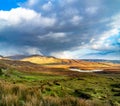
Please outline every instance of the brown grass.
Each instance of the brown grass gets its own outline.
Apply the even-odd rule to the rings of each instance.
[[[48,57],[42,56],[43,57],[39,56],[34,56],[36,57],[32,56],[34,57],[30,57],[22,59],[22,61],[27,61],[33,63],[40,64],[44,64],[46,68],[60,68],[69,69],[69,67],[76,67],[80,69],[87,70],[101,69],[105,70],[109,70],[111,69],[115,71],[120,71],[119,68],[120,68],[120,64],[107,63],[103,62],[91,62],[79,60],[69,59],[60,59],[52,57]]]
[[[86,70],[100,69],[105,71],[108,72],[116,72],[120,73],[120,64],[103,63],[89,62],[82,61],[68,60],[66,59],[65,61],[63,58],[63,62],[61,64],[45,65],[36,64],[28,62],[8,60],[0,60],[0,68],[2,69],[11,70],[9,69],[14,70],[18,70],[24,72],[30,73],[34,73],[38,74],[41,73],[45,74],[60,75],[75,76],[79,74],[82,74],[77,72],[75,72],[70,73],[72,72],[68,69],[71,67],[75,67],[79,69]]]
[[[87,100],[77,98],[75,97],[70,97],[70,96],[62,98],[58,97],[48,96],[42,96],[41,91],[42,90],[38,87],[28,87],[24,85],[17,84],[16,86],[16,84],[12,84],[4,81],[0,81],[0,106],[92,106],[92,102],[90,105]]]
[[[48,64],[57,63],[61,63],[62,61],[63,60],[51,57],[38,56],[34,56],[32,57],[28,57],[21,60],[22,61],[27,61],[38,64]]]

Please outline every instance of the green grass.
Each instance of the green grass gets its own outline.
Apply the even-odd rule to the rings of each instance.
[[[98,106],[101,104],[104,106],[120,106],[120,74],[100,74],[90,73],[82,74],[77,77],[70,77],[59,75],[55,75],[43,74],[39,73],[39,74],[32,73],[28,73],[22,72],[15,70],[10,70],[6,71],[5,70],[1,71],[3,72],[0,76],[0,80],[3,80],[7,82],[15,84],[15,85],[22,84],[27,87],[36,88],[40,89],[42,96],[45,97],[47,96],[58,97],[62,98],[71,96],[74,97],[80,98],[92,102]]]
[[[0,79],[5,79],[6,81],[20,83],[24,83],[27,84],[32,83],[36,84],[34,83],[38,84],[41,80],[41,83],[43,81],[44,82],[50,80],[59,79],[57,80],[62,79],[66,78],[64,76],[54,75],[43,74],[39,73],[40,74],[32,73],[28,73],[22,72],[15,70],[9,70],[7,71],[3,71],[4,74],[0,76]]]

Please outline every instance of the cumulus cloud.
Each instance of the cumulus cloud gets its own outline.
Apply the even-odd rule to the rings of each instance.
[[[23,7],[32,8],[38,4],[39,4],[39,0],[27,0],[27,1],[23,3],[23,2],[18,3],[19,5],[19,6]]]
[[[74,59],[76,58],[74,53],[73,53],[70,51],[61,51],[59,52],[54,52],[49,55],[61,58],[71,59],[75,58]]]
[[[50,0],[49,2],[43,5],[42,8],[42,9],[46,11],[50,11],[52,8],[52,4]]]
[[[24,49],[25,54],[31,55],[36,54],[43,55],[40,51],[40,49],[35,47],[25,46]]]
[[[66,0],[67,3],[74,3],[78,1],[79,0]]]
[[[57,39],[55,40],[59,39],[57,40],[64,39],[66,36],[66,34],[62,32],[52,33],[54,32],[50,32],[47,34],[42,36],[38,36],[38,37],[40,40],[51,39],[49,38],[53,39]]]
[[[119,48],[119,45],[114,45],[114,42],[116,42],[117,43],[117,39],[118,39],[118,37],[120,37],[120,36],[118,36],[119,33],[116,34],[116,31],[115,30],[112,30],[106,33],[104,35],[106,34],[116,34],[116,35],[112,35],[107,38],[103,36],[103,37],[100,38],[98,41],[94,42],[91,47],[92,47],[92,49],[101,50],[103,51],[103,50],[115,50],[116,51],[116,50],[120,50]],[[107,36],[107,35],[106,36]],[[115,40],[115,41],[114,41]]]
[[[19,54],[19,51],[16,50],[15,47],[14,47],[10,45],[8,46],[9,45],[4,42],[0,42],[0,47],[1,51],[0,49],[0,54],[4,54],[4,56],[14,55],[15,54]],[[7,49],[7,53],[6,51]]]
[[[91,2],[88,0],[80,1],[82,0],[44,0],[46,1],[38,0],[28,0],[19,4],[19,7],[11,9],[12,10],[6,11],[0,10],[0,44],[6,43],[6,49],[11,48],[8,50],[15,51],[8,54],[16,54],[20,52],[24,54],[36,53],[46,55],[51,55],[59,57],[74,58],[80,58],[81,56],[86,58],[90,56],[87,55],[93,54],[96,57],[102,53],[108,57],[111,55],[116,56],[115,53],[119,53],[120,39],[119,41],[120,35],[120,29],[119,25],[120,21],[120,6],[119,8],[120,1],[118,0],[112,1],[114,0],[92,0]],[[1,47],[0,51],[4,51],[5,49]],[[0,52],[1,54],[5,54],[5,52]],[[18,48],[24,48],[22,49],[16,49]]]
[[[27,55],[31,55],[36,54],[42,55],[42,54],[39,48],[34,47],[30,46],[32,47],[28,46],[24,46],[20,47],[22,46],[17,46],[17,47],[14,45],[10,45],[4,42],[2,42],[1,44],[0,42],[0,46],[1,50],[0,49],[0,54],[4,54],[4,56],[7,56],[20,54],[25,55],[23,54]],[[7,48],[7,53],[6,51]]]
[[[83,18],[84,17],[78,16],[73,16],[73,19],[72,17],[71,21],[73,24],[74,25],[79,25]]]
[[[98,7],[88,7],[87,6],[86,11],[88,14],[93,14],[97,13],[98,9]]]
[[[1,21],[3,22],[2,25],[7,26],[13,26],[18,27],[16,26],[20,27],[18,26],[24,26],[24,25],[28,27],[30,27],[32,25],[34,27],[50,27],[54,25],[56,21],[57,20],[53,18],[45,17],[41,16],[41,14],[36,12],[33,10],[22,8],[16,8],[14,9],[13,9],[9,11],[0,11],[0,23]]]
[[[120,40],[119,42],[120,34],[120,27],[118,23],[120,23],[119,20],[120,22],[119,18],[120,14],[118,13],[117,15],[113,16],[112,17],[107,19],[107,22],[109,19],[109,23],[106,23],[106,25],[108,28],[109,29],[102,31],[104,32],[100,32],[97,36],[95,35],[91,38],[90,38],[88,43],[81,43],[80,45],[68,50],[56,52],[51,53],[52,56],[55,56],[61,58],[65,57],[66,58],[82,58],[80,59],[86,58],[91,59],[95,58],[104,59],[119,59],[120,57],[119,52],[120,54]],[[101,21],[102,23],[102,20]]]
[[[111,51],[109,50],[116,51],[120,51],[119,45],[120,47],[119,40],[118,40],[120,36],[120,26],[117,24],[120,23],[119,17],[120,19],[120,14],[119,14],[115,16],[114,15],[111,19],[111,22],[106,25],[110,28],[99,35],[99,37],[96,42],[95,39],[93,39],[91,40],[92,46],[91,44],[92,49],[100,50],[104,51],[108,50]],[[115,44],[116,42],[116,46]]]
[[[28,0],[26,4],[29,6],[33,6],[37,4],[39,0]]]

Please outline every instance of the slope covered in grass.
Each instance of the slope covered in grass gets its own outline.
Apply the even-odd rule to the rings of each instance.
[[[116,71],[120,71],[119,68],[120,70],[120,64],[116,64],[107,62],[93,62],[80,60],[68,59],[61,59],[52,57],[40,56],[29,56],[31,57],[27,57],[21,60],[21,61],[25,61],[33,63],[42,65],[46,66],[50,68],[61,68],[68,69],[72,67],[72,68],[76,68],[84,70],[103,70]]]
[[[45,65],[41,65],[35,64],[28,62],[5,60],[0,60],[0,106],[102,106],[119,106],[120,104],[120,99],[119,101],[120,93],[120,73],[115,73],[108,71],[109,72],[95,73],[85,73],[73,72],[69,70],[66,68],[52,68]]]
[[[27,57],[20,60],[23,61],[27,61],[38,64],[49,64],[58,63],[62,63],[62,61],[63,60],[52,57],[38,56],[30,56],[32,57]]]
[[[3,64],[1,68],[0,81],[0,105],[7,106],[35,106],[54,106],[52,105],[59,106],[94,106],[92,105],[99,106],[119,106],[120,104],[119,95],[120,97],[120,74],[108,73],[82,73],[74,72],[70,74],[70,72],[66,77],[66,74],[54,74],[44,73],[33,71],[33,73],[31,69],[31,72],[27,71],[21,71],[16,69],[12,67],[12,68],[7,65],[7,68],[3,67]]]

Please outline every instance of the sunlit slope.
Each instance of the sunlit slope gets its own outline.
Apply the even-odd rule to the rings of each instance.
[[[120,64],[116,64],[103,62],[92,62],[80,60],[68,59],[61,59],[53,57],[37,56],[30,56],[32,57],[28,57],[21,60],[22,61],[27,61],[33,63],[45,65],[46,67],[53,68],[62,68],[67,69],[72,68],[76,68],[84,70],[90,70],[97,69],[108,70],[112,70],[110,69],[117,71],[119,71]]]
[[[72,72],[71,74],[70,68],[75,68],[83,70],[98,70],[100,69],[104,71],[111,72],[109,71],[114,72],[112,71],[116,72],[120,72],[120,64],[104,63],[94,62],[90,62],[78,60],[61,59],[59,59],[61,63],[47,64],[47,66],[44,62],[45,65],[41,65],[39,62],[39,64],[35,64],[31,62],[19,61],[12,60],[0,59],[0,66],[1,68],[6,70],[8,69],[13,70],[17,70],[26,72],[31,73],[31,72],[40,73],[44,73],[56,75],[56,74],[59,75],[66,75],[70,76],[74,74],[77,75],[79,74],[75,72]],[[50,58],[48,57],[47,57],[45,58]],[[44,60],[47,61],[47,60],[48,59]],[[44,63],[42,62],[41,62],[42,64]]]
[[[32,56],[30,57],[25,58],[20,60],[22,61],[26,61],[38,64],[49,64],[62,63],[62,61],[63,60],[52,57],[38,56]]]
[[[47,65],[48,67],[57,68],[67,68],[67,69],[71,68],[75,68],[85,70],[95,70],[93,69],[98,70],[98,69],[105,70],[110,70],[114,71],[112,70],[119,71],[120,71],[120,64],[116,64],[104,62],[91,62],[79,60],[65,59],[63,59],[62,62],[62,64]]]

